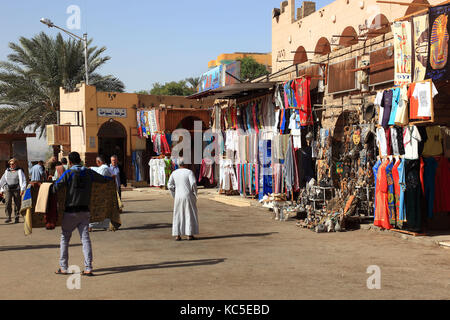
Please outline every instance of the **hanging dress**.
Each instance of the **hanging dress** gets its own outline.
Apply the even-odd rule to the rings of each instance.
[[[397,160],[392,170],[392,174],[394,185],[394,190],[395,210],[395,214],[391,220],[391,225],[398,225],[399,212],[400,202],[400,192],[399,173],[398,168],[401,164],[401,160]]]
[[[377,176],[376,199],[376,205],[374,225],[386,229],[390,229],[392,228],[389,222],[388,192],[388,183],[387,178],[386,169],[389,163],[390,162],[385,162],[379,167]]]

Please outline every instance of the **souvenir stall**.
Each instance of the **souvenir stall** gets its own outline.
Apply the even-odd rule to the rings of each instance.
[[[415,82],[379,92],[377,97],[380,110],[379,123],[377,130],[377,141],[379,148],[378,160],[373,169],[376,179],[375,216],[374,225],[385,229],[406,230],[417,234],[423,232],[432,221],[435,214],[450,212],[450,189],[446,188],[450,175],[447,146],[448,127],[436,123],[434,108],[434,101],[439,93],[431,78],[424,81]],[[448,100],[444,103],[448,106]]]
[[[448,143],[448,135],[450,119],[448,112],[450,87],[448,82],[450,78],[448,63],[448,35],[450,30],[446,18],[450,12],[450,4],[444,4],[418,12],[393,24],[394,40],[394,60],[395,64],[394,87],[377,92],[376,103],[379,107],[379,115],[377,131],[377,143],[379,147],[379,157],[373,169],[376,180],[375,213],[374,225],[381,228],[410,233],[417,235],[435,229],[450,229],[450,188],[445,187],[450,178]]]

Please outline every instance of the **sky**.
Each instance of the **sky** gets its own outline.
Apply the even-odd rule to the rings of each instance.
[[[165,1],[161,0],[42,0],[19,0],[9,1],[3,0],[0,12],[0,61],[6,61],[11,51],[7,45],[11,42],[17,42],[21,36],[29,38],[43,31],[54,36],[60,31],[51,29],[39,22],[41,18],[48,18],[55,24],[66,29],[76,22],[71,18],[74,12],[66,12],[72,4],[80,8],[80,29],[69,29],[79,36],[87,32],[89,38],[93,38],[93,45],[107,48],[106,54],[112,58],[98,71],[102,74],[112,74],[124,82],[126,92],[132,92],[151,89],[153,84],[182,80],[188,77],[197,77],[208,70],[208,61],[216,59],[221,53],[249,52],[271,53],[271,16],[273,8],[280,8],[281,0],[196,0],[192,1],[180,0]],[[45,139],[32,138],[28,140],[28,152],[30,160],[43,159],[48,150]],[[332,0],[321,0],[316,2],[316,9],[322,8]],[[296,7],[301,6],[301,1],[296,1]]]
[[[80,35],[87,32],[89,38],[93,38],[93,45],[107,48],[106,54],[112,58],[99,71],[103,74],[112,74],[124,82],[127,92],[150,89],[155,82],[161,83],[180,80],[190,77],[197,77],[208,70],[208,62],[223,53],[244,52],[271,52],[271,9],[280,7],[281,0],[230,0],[226,1],[208,0],[197,0],[193,1],[179,0],[165,1],[145,0],[45,0],[35,1],[16,0],[2,2],[0,14],[0,61],[5,61],[10,52],[8,42],[17,42],[20,36],[30,37],[42,31],[56,36],[58,29],[50,29],[38,21],[43,17],[48,18],[56,25],[67,28],[67,22],[72,15],[66,11],[72,4],[80,7],[80,29],[71,29],[73,33]],[[315,5],[320,8],[332,1],[322,0]],[[302,1],[296,1],[298,8]]]

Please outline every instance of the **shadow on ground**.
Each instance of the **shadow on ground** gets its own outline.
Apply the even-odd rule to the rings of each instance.
[[[141,226],[132,227],[124,228],[120,228],[120,231],[133,230],[142,230],[159,229],[168,228],[172,228],[172,224],[165,223],[162,223],[158,224],[148,224]]]
[[[48,245],[35,245],[15,246],[4,246],[0,247],[0,252],[7,251],[14,251],[29,250],[48,249],[55,249],[60,248],[60,244],[50,244]],[[71,244],[70,247],[74,247],[81,246],[81,244]]]
[[[153,214],[160,213],[171,214],[174,212],[170,211],[150,211],[146,210],[148,211],[124,211],[120,214],[122,215],[131,214]]]
[[[107,268],[96,269],[95,272],[96,276],[102,276],[120,273],[125,273],[145,270],[165,268],[175,268],[190,267],[208,265],[213,265],[221,263],[225,261],[225,258],[218,259],[205,259],[199,260],[181,261],[177,261],[165,262],[153,264],[136,265],[128,266],[123,266]]]
[[[277,234],[279,232],[271,232],[269,233],[263,233],[245,234],[237,234],[229,235],[202,237],[198,237],[197,240],[203,240],[222,239],[230,238],[249,237],[260,237],[269,236],[273,234]]]

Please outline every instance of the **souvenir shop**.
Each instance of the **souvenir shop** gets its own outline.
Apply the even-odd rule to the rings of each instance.
[[[430,7],[429,12],[412,15],[405,21],[393,22],[391,33],[375,39],[369,44],[359,45],[356,50],[335,53],[336,59],[319,57],[303,65],[295,65],[287,77],[270,78],[266,88],[256,87],[264,82],[241,84],[241,89],[229,94],[226,87],[209,93],[219,100],[212,119],[217,129],[223,132],[224,148],[219,167],[220,177],[219,189],[222,194],[238,194],[259,200],[263,206],[272,209],[275,220],[282,220],[295,216],[298,220],[297,226],[320,232],[342,231],[357,228],[361,222],[371,223],[380,228],[406,232],[422,233],[438,229],[450,230],[450,188],[443,187],[450,177],[448,158],[450,151],[449,75],[446,50],[438,51],[439,45],[447,44],[448,24],[442,31],[442,14],[450,6]],[[424,48],[423,32],[429,32],[430,36]],[[369,55],[366,64],[361,64],[361,56]]]
[[[194,128],[194,121],[202,121],[202,132],[209,128],[210,112],[207,108],[202,110],[189,108],[153,108],[149,110],[140,107],[137,111],[137,124],[139,139],[145,142],[145,150],[137,151],[133,152],[133,163],[141,163],[148,164],[147,166],[139,165],[135,166],[136,174],[140,179],[148,182],[150,187],[158,187],[165,188],[171,173],[178,168],[176,160],[172,158],[172,134],[175,129],[182,128],[189,131],[193,138]],[[207,187],[211,187],[215,185],[214,171],[214,166],[203,159],[201,165],[192,165],[191,169],[195,172],[199,184]],[[145,166],[149,170],[142,170]]]

